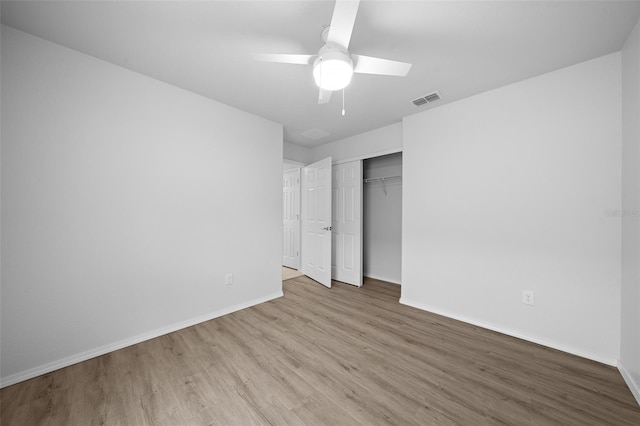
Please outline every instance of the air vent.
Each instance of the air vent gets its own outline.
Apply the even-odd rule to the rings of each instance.
[[[326,137],[330,135],[329,133],[323,130],[319,129],[312,129],[301,133],[301,134],[306,137],[314,140],[318,140]]]
[[[412,102],[414,105],[419,106],[429,103],[437,101],[441,99],[441,95],[437,91],[426,95],[420,98],[414,99]]]
[[[438,92],[434,92],[430,94],[425,96],[425,99],[429,102],[433,102],[441,99],[440,95]]]
[[[419,106],[423,105],[429,102],[424,98],[419,98],[412,101],[414,105]]]

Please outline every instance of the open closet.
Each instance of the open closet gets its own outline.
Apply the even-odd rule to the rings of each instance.
[[[362,285],[364,276],[398,284],[401,284],[402,164],[402,152],[332,165],[330,157],[314,164],[292,169],[285,165],[288,170],[283,172],[283,266],[296,269],[329,287],[332,279],[358,286]],[[319,175],[312,167],[323,161],[327,162],[328,176],[332,176],[329,188],[332,195],[325,207],[321,207],[318,195],[326,192],[304,184],[311,176]],[[316,241],[330,241],[330,248],[327,253],[321,255]],[[328,222],[314,227],[321,212],[328,214]],[[311,273],[314,268],[328,273],[321,280]],[[321,265],[326,265],[330,258],[330,271]],[[314,233],[318,233],[318,237],[313,237]]]
[[[363,275],[369,277],[399,284],[401,283],[402,203],[402,152],[363,160]]]

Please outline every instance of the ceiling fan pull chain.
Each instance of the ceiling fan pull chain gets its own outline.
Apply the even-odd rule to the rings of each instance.
[[[345,89],[343,87],[342,91],[343,93],[342,100],[342,116],[345,116]]]

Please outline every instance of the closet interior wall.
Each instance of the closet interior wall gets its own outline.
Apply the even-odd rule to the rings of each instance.
[[[401,242],[402,210],[402,152],[363,160],[363,275],[369,277],[399,284],[401,283]]]

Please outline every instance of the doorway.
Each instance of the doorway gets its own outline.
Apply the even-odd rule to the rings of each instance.
[[[364,277],[400,284],[401,280],[402,184],[402,152],[338,164],[333,167],[332,199],[327,206],[333,205],[332,221],[327,234],[331,236],[332,247],[331,254],[332,272],[329,279],[346,282],[358,286],[362,285]],[[302,173],[297,169],[298,174],[297,197],[283,197],[283,218],[288,219],[292,217],[290,212],[295,211],[299,212],[298,237],[283,243],[284,252],[292,253],[291,248],[297,246],[298,264],[292,268],[303,272],[304,247],[301,241],[302,225],[304,213],[300,203],[304,200],[300,192],[303,181]],[[340,221],[340,217],[346,218],[351,216],[359,217],[361,232],[354,238],[345,238],[354,234],[346,228],[347,220]],[[355,278],[341,279],[336,272],[341,268],[353,274]],[[283,193],[287,193],[287,183],[292,180],[283,179]],[[345,260],[344,265],[339,267],[337,259]],[[358,256],[346,256],[353,251]],[[297,199],[298,205],[288,204]],[[283,238],[291,234],[283,231]],[[283,266],[287,266],[283,253]],[[283,230],[287,226],[283,221]],[[337,190],[346,187],[345,191]],[[360,266],[353,270],[352,266]],[[317,251],[310,247],[311,252]],[[359,250],[345,250],[355,248]]]
[[[397,284],[401,284],[402,209],[402,152],[362,160],[363,162],[363,276]]]

